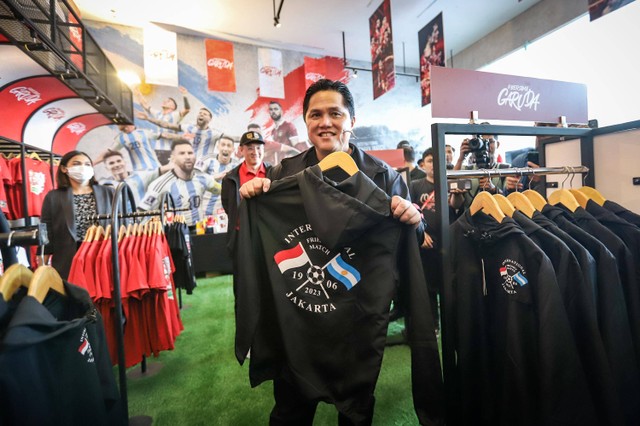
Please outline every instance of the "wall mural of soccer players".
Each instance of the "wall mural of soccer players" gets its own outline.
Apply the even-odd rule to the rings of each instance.
[[[345,70],[342,58],[328,57],[310,57],[301,52],[283,51],[283,61],[285,97],[280,99],[259,96],[257,46],[233,42],[233,56],[236,85],[235,91],[209,91],[205,38],[177,34],[179,87],[142,84],[132,87],[134,94],[134,124],[129,126],[102,126],[89,131],[80,141],[77,148],[87,152],[96,164],[95,171],[98,181],[116,183],[123,180],[135,183],[138,200],[143,200],[152,180],[176,173],[176,165],[169,161],[174,141],[188,140],[193,148],[193,157],[185,152],[179,172],[193,168],[219,182],[225,171],[242,162],[238,150],[239,137],[247,130],[259,130],[265,141],[265,162],[276,164],[285,158],[306,150],[310,146],[302,116],[302,103],[308,77],[321,78],[317,70],[326,70],[324,77],[346,82],[360,101],[357,107],[358,125],[353,142],[367,150],[392,148],[402,139],[411,140],[417,149],[423,149],[430,145],[428,122],[430,118],[420,110],[417,84],[414,79],[406,78],[396,82],[397,88],[386,96],[373,102],[371,82],[366,79],[350,79],[350,72]],[[85,25],[117,69],[132,71],[144,79],[143,54],[143,34],[142,29],[88,21]],[[200,214],[192,214],[193,219],[214,213],[218,205],[215,185],[208,181],[201,185],[204,189],[197,200],[187,200],[190,206],[198,206]],[[390,33],[390,21],[380,20],[380,34]],[[307,65],[314,64],[314,69],[305,69],[305,57]],[[188,192],[182,192],[181,197],[187,198]]]
[[[445,66],[444,37],[442,12],[418,32],[419,41],[420,61],[420,86],[421,90],[422,106],[428,105],[431,101],[431,66]]]

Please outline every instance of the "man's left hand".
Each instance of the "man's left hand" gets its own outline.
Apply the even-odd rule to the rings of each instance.
[[[390,205],[393,217],[397,219],[401,222],[410,225],[416,226],[420,223],[421,219],[421,215],[417,208],[409,201],[399,196],[396,195],[392,197]]]

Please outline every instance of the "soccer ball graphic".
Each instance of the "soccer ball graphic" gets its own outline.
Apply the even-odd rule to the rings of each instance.
[[[311,265],[307,271],[307,279],[313,284],[317,285],[321,285],[324,281],[324,273],[322,269],[323,268],[317,267],[319,266]]]

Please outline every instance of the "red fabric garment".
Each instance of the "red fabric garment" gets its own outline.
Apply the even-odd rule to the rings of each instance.
[[[98,246],[97,242],[84,241],[81,245],[73,258],[68,278],[69,282],[84,288],[88,291],[91,298],[95,303],[95,281],[92,273],[88,275],[86,269],[93,265],[95,254],[90,253],[91,249]]]
[[[128,272],[128,276],[126,280],[127,284],[127,294],[131,297],[142,299],[144,295],[149,292],[149,286],[147,282],[146,269],[141,264],[141,260],[136,251],[136,237],[130,236],[123,239],[119,248],[120,252],[126,257],[129,265]]]
[[[260,167],[257,173],[250,171],[247,167],[245,162],[243,162],[240,167],[238,173],[239,171],[240,186],[249,181],[257,177],[262,177],[262,178],[266,177],[266,168],[263,162]]]
[[[22,203],[22,194],[23,186],[27,194],[28,212],[28,216],[40,216],[44,199],[47,193],[53,189],[53,185],[50,173],[50,165],[43,161],[27,157],[24,159],[26,168],[26,184],[23,185],[22,173],[21,168],[21,158],[15,158],[9,161],[12,163],[13,179],[13,187],[16,194],[19,198],[18,207],[16,213],[19,213],[20,218],[24,213],[24,207]]]
[[[8,178],[10,171],[7,161],[4,156],[0,156],[0,210],[6,215],[10,213],[8,198],[5,189],[5,180],[8,180]]]
[[[184,328],[184,327],[181,321],[180,312],[176,296],[176,289],[172,274],[175,272],[175,266],[173,262],[169,245],[165,235],[163,233],[160,237],[162,243],[165,256],[169,263],[169,276],[168,274],[169,282],[167,288],[167,295],[171,312],[171,316],[170,318],[174,336],[174,340]]]
[[[6,161],[7,171],[4,177],[5,190],[7,198],[9,213],[7,216],[8,219],[13,220],[23,217],[22,212],[22,201],[20,189],[16,189],[15,174],[16,176],[16,168],[20,171],[20,159],[16,157]]]

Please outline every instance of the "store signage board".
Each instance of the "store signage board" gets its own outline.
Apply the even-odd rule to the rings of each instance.
[[[432,116],[446,118],[471,118],[473,111],[477,111],[480,120],[494,119],[545,122],[559,122],[562,116],[566,117],[566,123],[588,123],[587,100],[587,90],[586,85],[575,83],[459,69],[440,67],[433,67],[431,77],[432,99]]]

